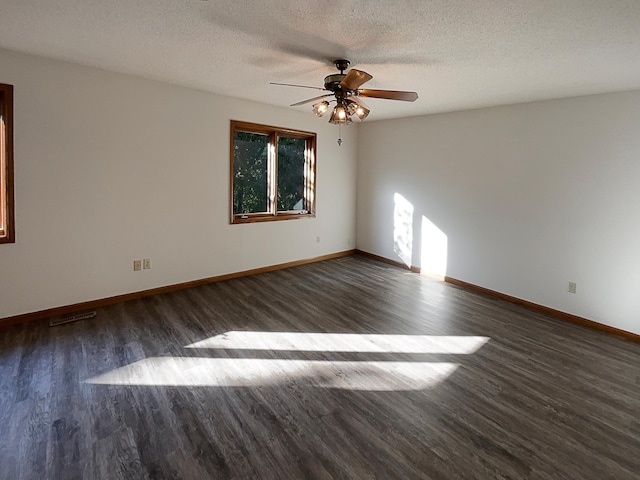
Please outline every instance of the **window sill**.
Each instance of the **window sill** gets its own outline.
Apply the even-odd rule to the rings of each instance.
[[[263,214],[234,215],[231,219],[231,224],[238,224],[262,222],[279,221],[307,218],[315,218],[315,213],[283,213],[277,215]]]

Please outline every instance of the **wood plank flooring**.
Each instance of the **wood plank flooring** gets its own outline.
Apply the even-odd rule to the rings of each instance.
[[[51,328],[41,322],[0,329],[0,479],[542,479],[619,480],[640,478],[640,345],[551,318],[533,311],[358,256],[353,256],[204,286],[99,309],[97,318]]]

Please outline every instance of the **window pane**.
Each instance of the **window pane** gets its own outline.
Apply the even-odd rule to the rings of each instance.
[[[277,201],[278,211],[307,210],[304,194],[305,190],[305,159],[306,139],[278,136],[278,161],[277,180],[278,192]]]
[[[234,137],[234,168],[233,191],[233,214],[268,212],[268,157],[269,135],[236,131]]]

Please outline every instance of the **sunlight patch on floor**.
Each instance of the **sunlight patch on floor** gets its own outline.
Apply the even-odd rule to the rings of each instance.
[[[489,341],[489,337],[479,336],[447,336],[334,333],[272,332],[250,331],[229,331],[229,332],[187,345],[186,348],[229,349],[241,349],[287,351],[334,352],[412,353],[451,354],[470,354],[475,352]]]
[[[370,361],[318,360],[271,358],[224,358],[201,356],[167,356],[147,358],[86,380],[90,384],[141,386],[238,387],[298,386],[371,391],[396,391],[419,390],[435,386],[447,378],[459,367],[458,363],[432,361]],[[454,336],[330,333],[243,331],[229,331],[186,346],[188,352],[195,353],[193,349],[235,351],[237,355],[244,351],[268,351],[267,357],[279,351],[296,352],[415,354],[469,355],[477,351],[491,339],[483,336]]]
[[[262,387],[286,385],[368,391],[396,391],[419,390],[432,387],[443,381],[457,369],[458,365],[454,363],[422,362],[388,362],[366,361],[360,362],[271,359],[176,357],[151,357],[86,380],[90,384],[138,386],[238,387]]]

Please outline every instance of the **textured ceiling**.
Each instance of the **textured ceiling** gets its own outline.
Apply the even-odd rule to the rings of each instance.
[[[0,0],[0,47],[136,75],[236,97],[282,106],[320,94],[312,90],[269,85],[269,81],[321,86],[325,75],[336,72],[330,60],[343,57],[375,77],[365,87],[417,91],[420,98],[414,103],[369,99],[372,120],[640,88],[640,0],[420,0],[406,1],[360,0],[293,1],[285,0]],[[294,108],[310,112],[309,105]]]

